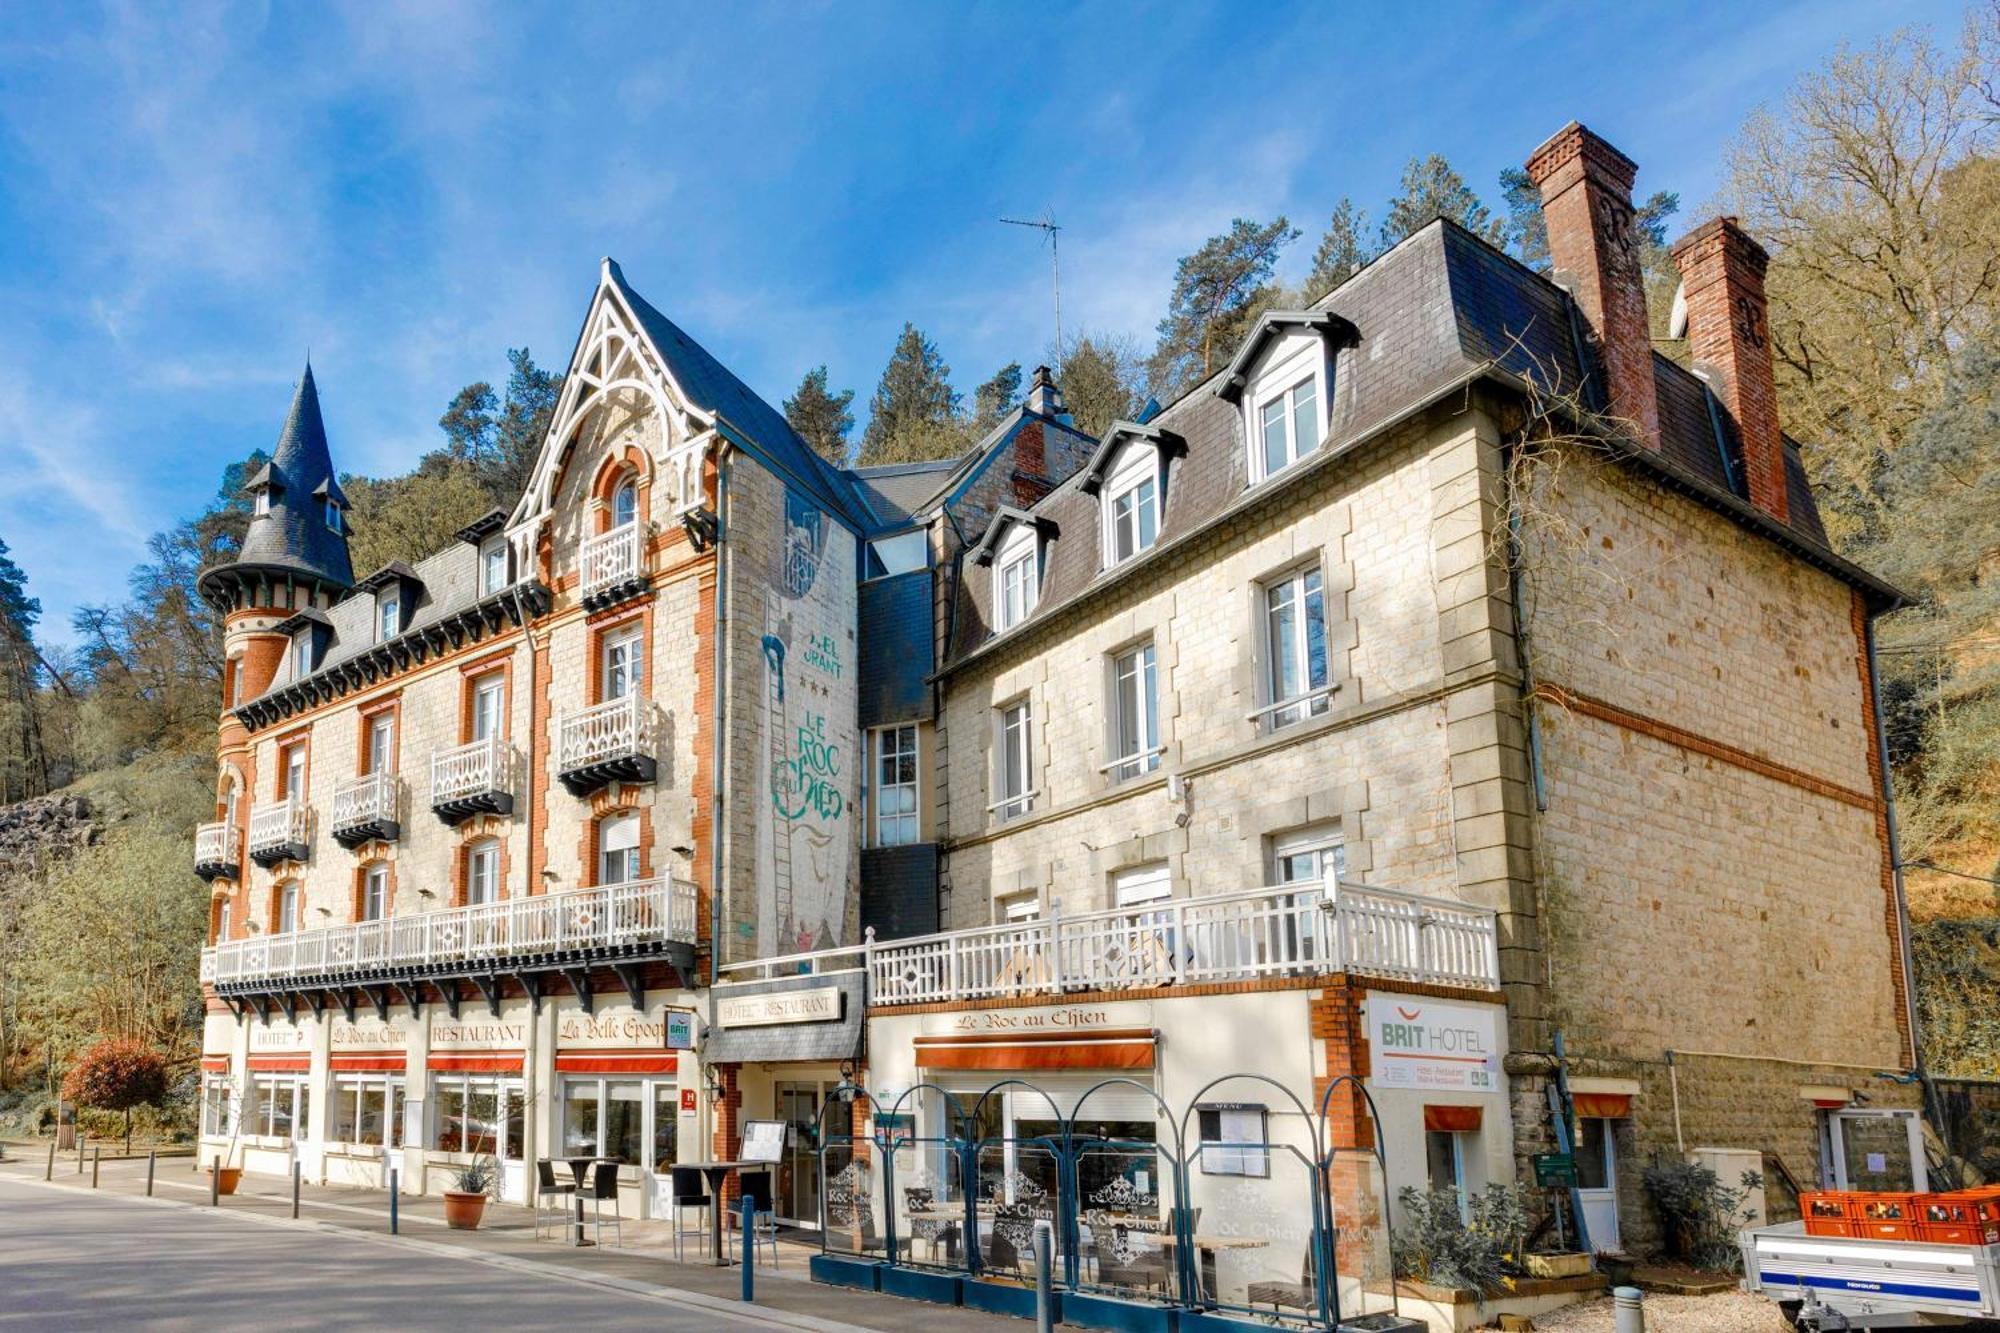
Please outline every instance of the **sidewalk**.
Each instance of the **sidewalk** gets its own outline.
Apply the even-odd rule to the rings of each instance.
[[[304,1224],[335,1228],[456,1261],[492,1263],[520,1271],[691,1300],[740,1313],[740,1269],[673,1262],[665,1223],[625,1223],[625,1245],[582,1249],[535,1235],[531,1208],[491,1203],[477,1232],[454,1231],[443,1223],[441,1199],[404,1196],[399,1202],[400,1236],[388,1235],[388,1196],[383,1192],[310,1185],[300,1187],[300,1224],[291,1223],[289,1184],[282,1180],[245,1174],[235,1195],[222,1198],[219,1211],[283,1226]],[[876,1330],[880,1333],[1021,1333],[1026,1323],[980,1312],[819,1285],[808,1280],[807,1259],[819,1247],[783,1241],[777,1269],[764,1258],[755,1271],[755,1304],[758,1315],[795,1327],[835,1333],[842,1329]],[[206,1210],[209,1186],[207,1174],[190,1171],[188,1159],[161,1159],[155,1177],[155,1199]],[[97,1193],[127,1198],[144,1195],[146,1160],[104,1159]],[[0,1166],[0,1178],[41,1183],[46,1165],[13,1155]],[[89,1170],[78,1176],[73,1161],[58,1163],[52,1186],[90,1194]]]

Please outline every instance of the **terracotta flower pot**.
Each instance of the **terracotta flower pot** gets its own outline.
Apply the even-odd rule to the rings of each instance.
[[[444,1214],[448,1225],[453,1229],[472,1230],[479,1226],[488,1197],[483,1194],[448,1190],[443,1193]]]
[[[219,1195],[233,1195],[236,1191],[243,1171],[242,1167],[210,1167],[211,1174],[217,1174],[216,1188]]]

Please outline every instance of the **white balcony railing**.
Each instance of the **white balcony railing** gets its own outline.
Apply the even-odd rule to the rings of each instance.
[[[642,525],[635,520],[583,540],[580,553],[580,595],[587,597],[594,593],[640,577],[643,571]]]
[[[1468,905],[1349,883],[1326,882],[1267,887],[1253,892],[1164,901],[1146,906],[1029,921],[874,944],[865,949],[871,1005],[899,1005],[1084,990],[1128,989],[1252,978],[1268,975],[1346,971],[1408,981],[1482,988],[1498,987],[1496,914]]]
[[[435,805],[494,792],[508,792],[507,752],[502,738],[494,736],[433,753],[431,768],[431,804]]]
[[[238,865],[240,836],[235,824],[223,822],[202,825],[197,828],[195,836],[195,865]]]
[[[547,954],[658,943],[695,944],[697,929],[697,888],[691,881],[658,878],[434,911],[342,926],[232,941],[203,951],[201,980],[225,984],[300,977],[335,978],[415,966],[487,961],[525,954]]]
[[[291,846],[309,846],[310,809],[303,801],[289,799],[257,804],[252,807],[248,845],[251,856]]]
[[[644,701],[635,694],[628,694],[620,698],[559,716],[557,750],[559,771],[565,772],[608,760],[643,754],[650,748],[649,724]]]
[[[393,773],[384,772],[343,780],[336,785],[332,802],[331,827],[336,831],[382,822],[397,821],[397,789]]]

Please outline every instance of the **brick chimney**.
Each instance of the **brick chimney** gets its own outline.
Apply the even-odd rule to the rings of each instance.
[[[1769,254],[1731,217],[1717,217],[1703,224],[1674,244],[1670,253],[1682,277],[1691,359],[1736,425],[1750,502],[1779,522],[1787,522],[1789,510],[1783,443],[1776,405],[1774,370],[1768,341],[1765,275]]]
[[[1659,448],[1658,412],[1650,329],[1634,230],[1632,188],[1637,165],[1578,122],[1571,122],[1537,149],[1526,162],[1526,171],[1541,193],[1550,251],[1557,281],[1573,294],[1597,344],[1609,413],[1628,422],[1640,440],[1650,448]]]

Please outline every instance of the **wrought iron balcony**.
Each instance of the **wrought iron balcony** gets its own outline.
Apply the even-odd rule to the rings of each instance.
[[[384,772],[343,780],[335,786],[329,830],[336,841],[350,849],[371,841],[394,841],[400,837],[398,785],[392,773]]]
[[[579,592],[584,609],[594,610],[620,602],[642,590],[646,583],[644,524],[635,520],[583,540],[580,549]]]
[[[230,941],[202,951],[201,978],[226,995],[286,992],[443,978],[571,969],[601,963],[611,966],[675,952],[688,962],[697,934],[698,891],[692,882],[664,877],[399,916],[348,925]]]
[[[286,861],[304,861],[310,854],[311,809],[301,800],[289,799],[257,804],[252,807],[247,854],[259,865],[268,868]]]
[[[633,693],[595,706],[559,715],[557,734],[558,776],[572,795],[585,796],[613,781],[650,782],[656,777],[656,761],[651,752],[652,741],[649,713],[644,700]]]
[[[513,811],[512,777],[509,751],[502,738],[495,736],[437,752],[432,757],[430,807],[446,825],[456,825],[477,813],[507,815]]]
[[[233,823],[224,822],[201,825],[196,830],[195,841],[194,872],[205,880],[240,878],[241,853],[239,832]]]

